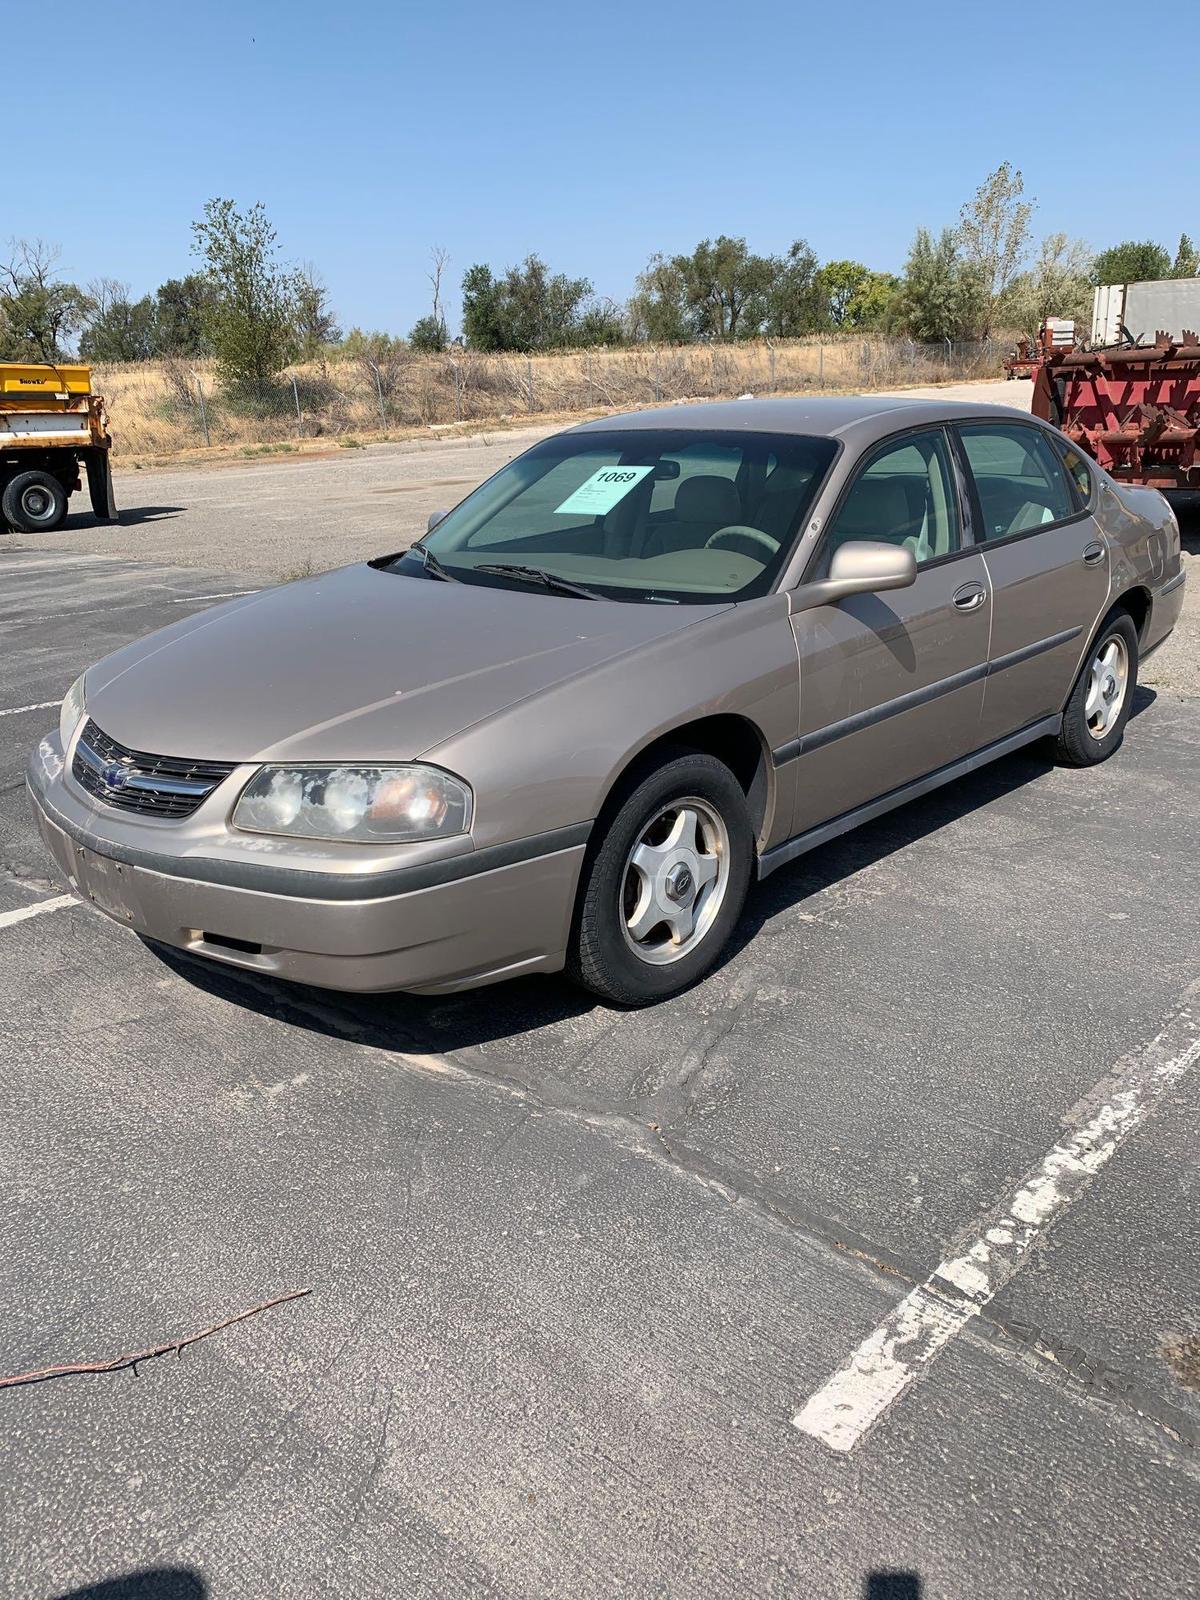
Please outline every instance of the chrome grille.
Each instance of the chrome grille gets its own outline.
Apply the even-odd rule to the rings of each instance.
[[[124,811],[177,820],[191,815],[208,795],[234,770],[234,764],[155,755],[127,748],[112,739],[89,718],[77,742],[72,765],[72,775],[85,791],[105,804]]]

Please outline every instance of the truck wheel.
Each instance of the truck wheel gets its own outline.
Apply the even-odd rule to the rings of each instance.
[[[750,880],[753,856],[753,833],[744,792],[729,768],[706,753],[681,753],[648,774],[610,819],[585,870],[572,947],[567,960],[567,975],[602,998],[626,1006],[641,1006],[677,993],[701,977],[716,961],[741,912]]]
[[[62,524],[66,517],[68,501],[67,493],[57,478],[46,472],[32,470],[18,473],[7,483],[0,499],[0,510],[5,521],[18,531],[29,533],[54,531]]]

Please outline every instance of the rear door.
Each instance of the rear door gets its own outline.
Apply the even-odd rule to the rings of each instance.
[[[1050,435],[1035,424],[1015,421],[958,424],[957,432],[976,503],[975,527],[991,588],[992,621],[988,676],[984,695],[981,743],[991,742],[1061,710],[1071,688],[1084,647],[1107,602],[1110,580],[1108,547],[1089,511],[1092,477],[1076,457],[1077,471],[1069,473]]]
[[[904,785],[971,752],[978,744],[990,616],[987,575],[981,555],[964,544],[958,479],[947,434],[941,427],[911,432],[879,445],[865,460],[834,513],[806,581],[825,576],[835,547],[851,540],[876,540],[907,545],[919,561],[916,581],[908,588],[855,597],[792,616],[800,669],[800,730],[794,753],[799,764],[793,831],[795,835]]]

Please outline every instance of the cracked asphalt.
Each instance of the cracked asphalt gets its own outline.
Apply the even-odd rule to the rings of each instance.
[[[122,504],[180,508],[109,532],[80,517],[48,541],[0,541],[0,1289],[2,1374],[171,1342],[293,1288],[313,1293],[138,1368],[1,1390],[0,1593],[16,1596],[255,1596],[1093,1596],[1191,1593],[1200,1538],[1200,1380],[1197,1376],[1200,1065],[1181,1073],[1010,1279],[850,1453],[838,1454],[792,1427],[793,1413],[1073,1127],[1121,1058],[1144,1050],[1167,1018],[1197,1015],[1200,753],[1194,576],[1184,626],[1151,664],[1120,755],[1093,772],[1056,769],[1037,748],[1006,760],[850,835],[758,887],[729,957],[709,981],[652,1012],[622,1014],[546,978],[446,998],[352,997],[288,987],[150,947],[80,904],[14,918],[62,893],[25,809],[23,761],[76,672],[108,650],[224,593],[279,575],[284,474],[303,470],[335,532],[304,555],[323,564],[406,542],[450,477],[485,475],[510,440],[310,462],[120,481]]]

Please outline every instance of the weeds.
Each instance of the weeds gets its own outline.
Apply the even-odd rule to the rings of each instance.
[[[96,386],[107,398],[116,455],[161,455],[206,445],[196,383],[203,382],[210,443],[258,453],[296,437],[333,436],[346,448],[358,448],[358,435],[380,437],[420,428],[536,420],[537,416],[603,412],[708,398],[812,392],[850,392],[999,375],[1003,344],[920,345],[897,339],[828,336],[824,339],[565,351],[531,356],[491,355],[461,349],[422,355],[395,341],[300,366],[277,381],[251,388],[219,389],[209,365],[153,362],[96,368]]]

